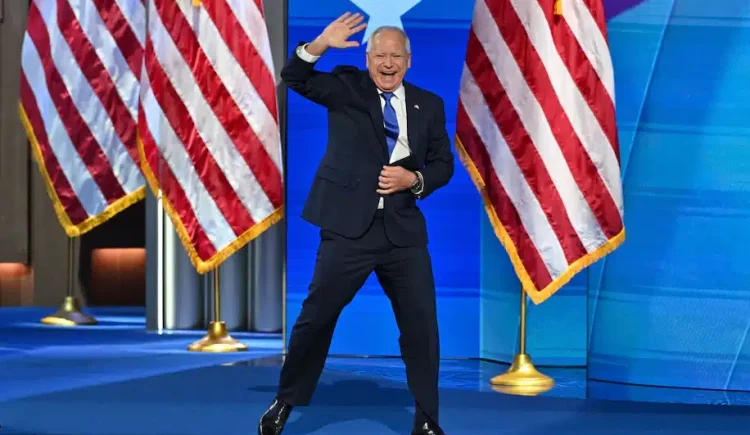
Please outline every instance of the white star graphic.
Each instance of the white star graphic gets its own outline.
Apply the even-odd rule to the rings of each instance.
[[[371,33],[379,27],[384,26],[395,26],[403,29],[403,24],[400,17],[422,1],[423,0],[349,0],[368,15],[369,19],[367,27],[363,36],[362,44],[366,45]]]

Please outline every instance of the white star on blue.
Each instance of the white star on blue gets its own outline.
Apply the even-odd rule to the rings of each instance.
[[[366,45],[368,39],[373,31],[382,26],[395,26],[403,29],[403,24],[400,17],[422,1],[423,0],[350,0],[369,16],[368,25],[363,36],[362,44]]]

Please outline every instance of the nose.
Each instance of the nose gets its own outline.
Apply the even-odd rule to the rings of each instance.
[[[394,65],[393,58],[390,56],[386,56],[384,62],[384,66],[388,68],[390,68]]]

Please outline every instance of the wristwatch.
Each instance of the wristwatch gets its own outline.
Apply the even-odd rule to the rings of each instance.
[[[410,189],[412,193],[418,196],[422,193],[424,184],[422,174],[418,171],[415,172],[416,177],[415,181],[411,187],[410,188]]]

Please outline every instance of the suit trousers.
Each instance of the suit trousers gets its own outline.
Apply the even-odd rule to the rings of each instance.
[[[287,355],[281,372],[278,398],[294,406],[304,406],[309,404],[327,358],[335,327],[341,312],[352,299],[373,271],[391,303],[400,332],[399,344],[402,358],[405,364],[408,387],[416,402],[415,423],[420,424],[427,421],[438,423],[438,395],[439,345],[434,280],[430,256],[426,246],[408,247],[397,247],[390,243],[386,234],[382,210],[378,210],[371,226],[364,235],[356,239],[349,239],[325,230],[321,230],[321,239],[309,292],[302,305],[302,309],[292,329]]]

